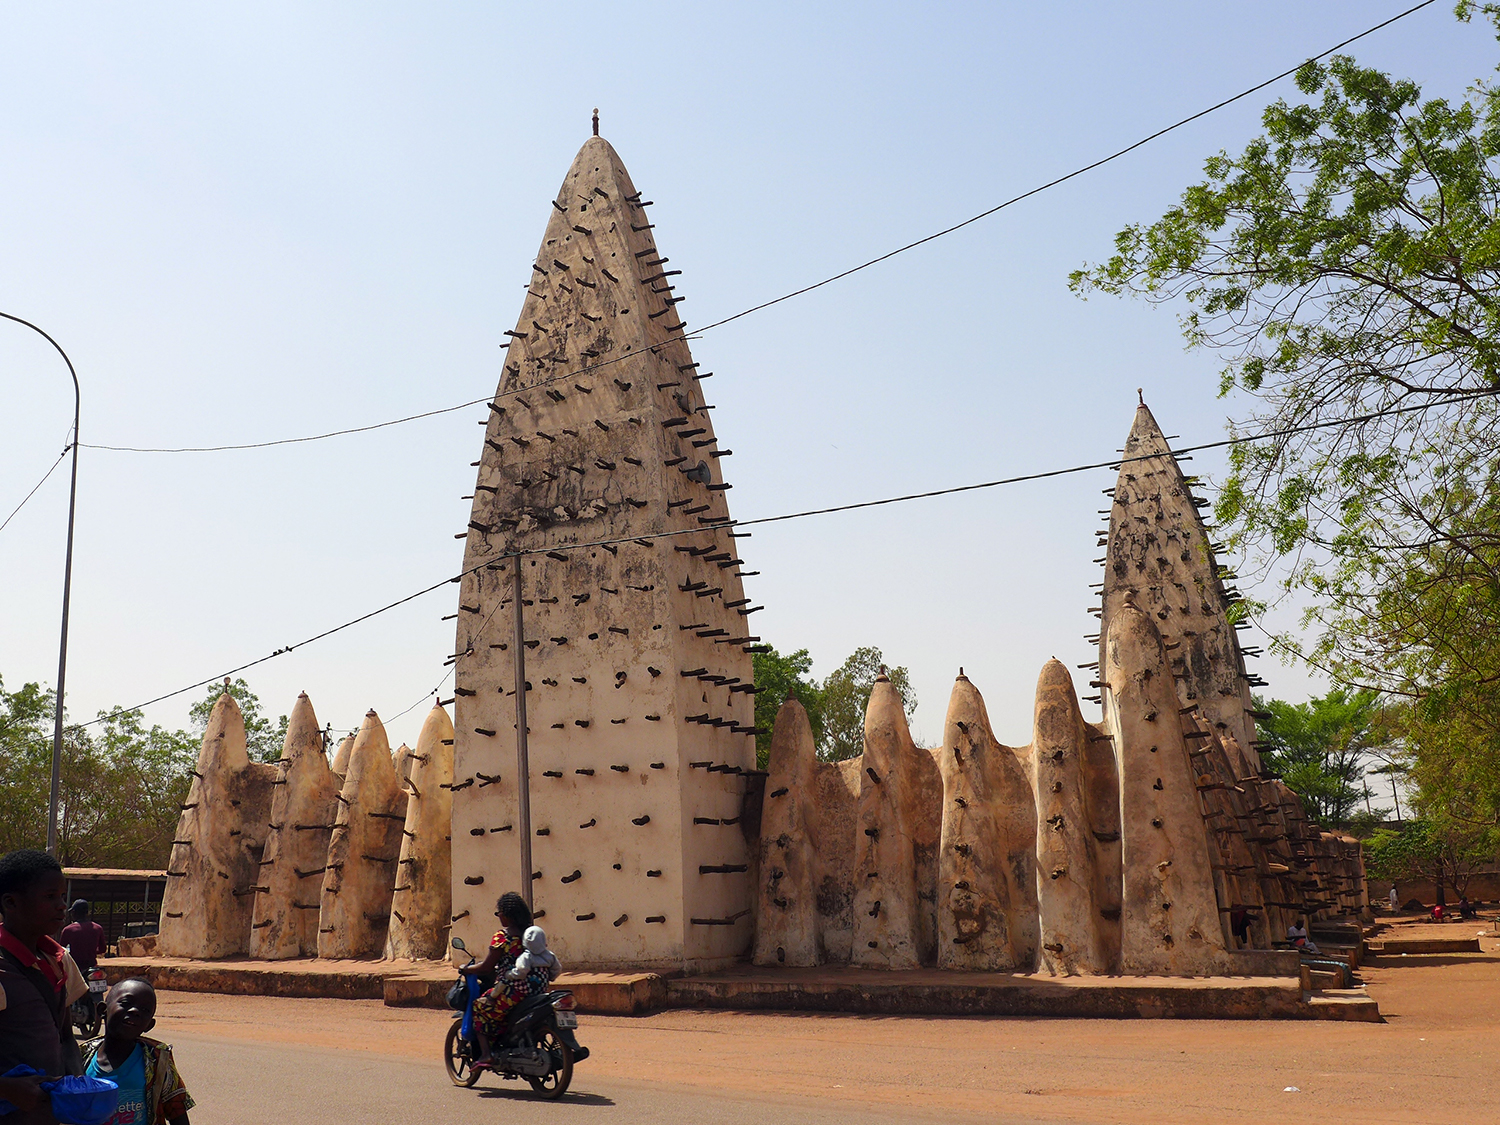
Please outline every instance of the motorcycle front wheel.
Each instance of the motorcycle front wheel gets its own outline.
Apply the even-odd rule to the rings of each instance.
[[[461,1020],[455,1020],[450,1027],[445,1040],[444,1049],[445,1068],[450,1080],[454,1085],[467,1088],[475,1085],[480,1073],[472,1067],[475,1046],[460,1036]]]
[[[95,1037],[99,1033],[101,1022],[98,1005],[91,992],[71,1005],[71,1021],[79,1033],[86,1039]]]
[[[571,1049],[560,1037],[556,1029],[548,1025],[539,1032],[536,1039],[537,1048],[561,1059],[561,1065],[543,1078],[528,1076],[527,1080],[534,1092],[549,1100],[556,1100],[564,1094],[570,1085],[573,1069],[573,1057]]]

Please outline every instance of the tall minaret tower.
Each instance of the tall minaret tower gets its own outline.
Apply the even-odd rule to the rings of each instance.
[[[1211,727],[1232,736],[1241,750],[1246,774],[1258,771],[1249,677],[1234,628],[1227,616],[1234,597],[1223,582],[1228,570],[1216,562],[1213,546],[1199,511],[1200,505],[1149,408],[1142,404],[1138,409],[1123,452],[1124,458],[1112,499],[1104,580],[1102,636],[1128,597],[1149,616],[1171,649],[1178,695],[1183,705],[1195,704]]]
[[[729,529],[723,464],[697,366],[685,341],[673,268],[656,246],[645,201],[610,144],[595,134],[580,149],[552,206],[487,424],[468,529],[458,611],[453,828],[453,933],[482,944],[495,928],[495,900],[521,884],[517,783],[514,595],[519,558],[529,743],[534,905],[559,956],[568,964],[698,967],[727,962],[748,950],[752,935],[749,851],[739,824],[743,771],[754,766],[751,606],[742,591],[738,535]]]

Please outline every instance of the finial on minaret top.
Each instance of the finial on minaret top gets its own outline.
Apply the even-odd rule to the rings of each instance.
[[[1143,392],[1143,388],[1138,388],[1138,399],[1139,405],[1144,406]],[[596,127],[597,125],[597,118],[596,120]],[[597,133],[597,127],[596,130]]]
[[[593,109],[592,122],[593,136],[599,136],[599,111],[597,107]]]

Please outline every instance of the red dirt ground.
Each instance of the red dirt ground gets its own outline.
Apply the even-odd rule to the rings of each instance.
[[[1485,937],[1482,954],[1410,957],[1368,965],[1361,971],[1388,1022],[1382,1024],[1269,1021],[1129,1021],[747,1014],[670,1011],[642,1017],[583,1017],[580,1038],[594,1050],[587,1071],[608,1080],[679,1091],[699,1089],[747,1101],[813,1098],[843,1107],[979,1118],[1002,1113],[1043,1121],[1267,1120],[1274,1116],[1339,1113],[1367,1122],[1471,1122],[1500,1103],[1500,940]],[[450,1018],[442,1011],[387,1008],[377,1002],[220,996],[163,992],[157,1034],[170,1041],[174,1033],[244,1042],[298,1044],[434,1061],[434,1081],[442,1081],[438,1048]],[[1392,926],[1383,935],[1470,937],[1490,924]]]

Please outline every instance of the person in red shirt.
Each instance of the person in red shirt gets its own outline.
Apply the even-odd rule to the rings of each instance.
[[[70,911],[73,921],[61,931],[61,943],[67,947],[80,971],[85,975],[96,966],[99,955],[106,950],[106,937],[104,929],[90,919],[90,904],[87,900],[79,899],[73,902]]]
[[[20,1064],[40,1073],[31,1077],[1,1077],[0,1096],[20,1111],[0,1119],[18,1125],[53,1121],[47,1096],[38,1086],[42,1077],[81,1072],[81,1061],[66,1013],[68,999],[65,950],[52,936],[64,922],[66,907],[66,880],[56,858],[36,850],[19,850],[0,857],[0,1077]]]

